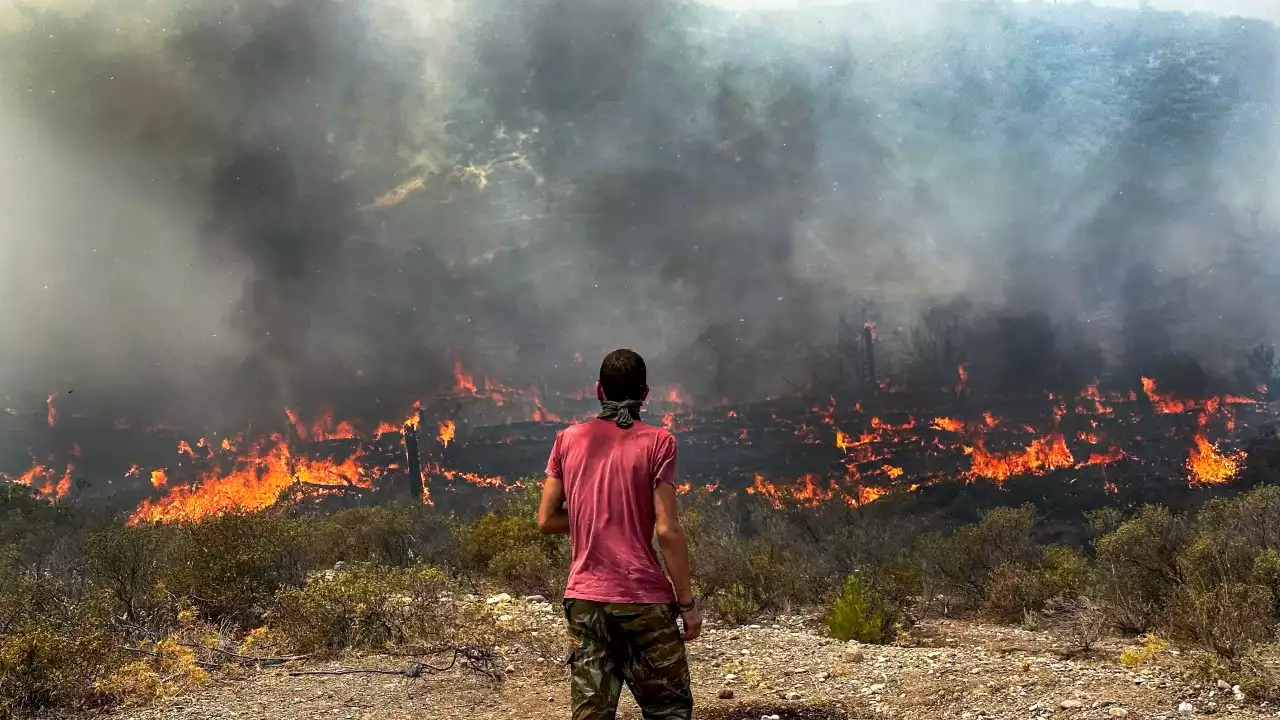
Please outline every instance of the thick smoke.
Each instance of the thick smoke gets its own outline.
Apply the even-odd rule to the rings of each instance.
[[[568,393],[590,383],[597,357],[620,345],[647,355],[656,383],[677,382],[702,399],[752,399],[840,378],[839,348],[849,329],[876,320],[886,353],[930,383],[975,357],[990,382],[1043,387],[1114,369],[1153,372],[1179,360],[1226,377],[1249,346],[1273,337],[1275,237],[1280,211],[1268,189],[1275,172],[1275,29],[1259,22],[1034,4],[885,4],[744,17],[677,0],[540,0],[172,2],[38,5],[3,14],[1,140],[0,196],[6,219],[0,394],[24,409],[69,389],[72,409],[205,424],[278,416],[283,405],[378,418],[451,385],[453,362],[508,383]],[[950,327],[968,339],[938,344]]]

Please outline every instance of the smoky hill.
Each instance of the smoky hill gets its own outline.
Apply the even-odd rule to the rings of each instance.
[[[778,507],[816,507],[830,503],[963,521],[990,506],[1033,502],[1065,528],[1076,527],[1084,511],[1101,505],[1157,502],[1186,508],[1209,496],[1259,482],[1277,460],[1271,424],[1277,413],[1261,396],[1181,397],[1144,378],[1138,390],[1101,390],[1095,383],[1070,396],[981,397],[960,386],[944,394],[924,395],[886,388],[844,396],[795,397],[734,407],[694,408],[683,403],[676,388],[652,403],[645,420],[668,427],[679,440],[681,491],[723,496],[749,494]],[[30,485],[42,495],[112,509],[136,523],[193,520],[219,513],[276,506],[335,507],[412,499],[466,512],[537,481],[556,432],[567,423],[552,411],[585,418],[594,402],[564,399],[519,398],[464,386],[447,398],[410,411],[406,419],[370,430],[325,416],[308,421],[291,412],[286,429],[263,438],[190,436],[168,428],[96,427],[89,418],[56,418],[52,411],[40,431],[53,446],[78,438],[27,469],[7,468],[10,481]],[[412,478],[406,449],[417,446],[422,481]],[[540,419],[491,424],[525,414]]]

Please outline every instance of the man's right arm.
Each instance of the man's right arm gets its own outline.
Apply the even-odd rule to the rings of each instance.
[[[691,608],[694,599],[692,592],[687,541],[679,521],[676,497],[676,488],[671,483],[659,482],[654,490],[655,528],[660,549],[679,604]],[[684,641],[693,641],[700,633],[702,621],[699,611],[695,608],[681,613],[685,627],[683,637]]]

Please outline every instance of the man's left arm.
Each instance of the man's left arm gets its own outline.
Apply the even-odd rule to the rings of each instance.
[[[565,503],[566,499],[562,479],[549,475],[544,482],[542,488],[542,494],[537,521],[540,532],[550,535],[569,533],[569,518]]]

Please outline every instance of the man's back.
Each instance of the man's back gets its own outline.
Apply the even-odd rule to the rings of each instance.
[[[568,428],[558,435],[547,468],[547,475],[562,479],[569,518],[572,559],[565,597],[611,603],[672,603],[676,597],[658,561],[652,545],[655,521],[654,490],[659,483],[675,484],[676,443],[668,431],[638,421],[624,429],[612,421],[597,419]]]

